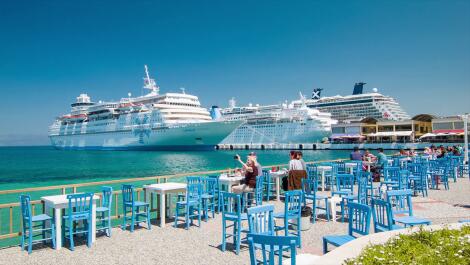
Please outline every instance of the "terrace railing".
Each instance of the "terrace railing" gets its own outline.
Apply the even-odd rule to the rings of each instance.
[[[142,186],[147,184],[164,183],[171,179],[176,180],[188,176],[196,175],[205,176],[226,173],[234,169],[226,169],[224,170],[218,170],[184,173],[168,175],[122,179],[82,183],[61,185],[39,187],[8,190],[0,190],[0,197],[9,196],[11,202],[0,204],[0,247],[12,246],[18,244],[19,236],[21,236],[21,220],[20,203],[16,202],[20,194],[30,194],[32,198],[31,202],[32,214],[44,213],[45,209],[44,204],[39,197],[50,195],[64,194],[82,192],[93,192],[100,197],[96,205],[101,205],[101,186],[113,186],[112,215],[114,225],[118,225],[117,219],[122,218],[122,208],[120,195],[121,193],[120,184],[136,184],[136,189],[137,200],[146,200]],[[153,194],[151,194],[151,213],[155,212],[159,213],[159,207],[160,203],[155,203],[155,199]],[[263,168],[282,167],[288,166],[285,164],[274,165],[266,166]],[[316,163],[337,161],[339,160],[327,160],[315,162]],[[309,165],[314,162],[308,162]]]

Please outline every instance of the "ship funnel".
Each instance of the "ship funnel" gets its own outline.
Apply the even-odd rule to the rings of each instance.
[[[210,112],[210,113],[212,120],[213,120],[217,121],[222,119],[222,117],[220,109],[218,106],[212,106]]]
[[[363,92],[363,86],[367,83],[361,82],[357,82],[359,83],[355,83],[354,87],[353,94],[354,95],[362,94]]]
[[[312,93],[312,99],[317,100],[321,98],[321,91],[324,89],[320,88],[315,88]]]

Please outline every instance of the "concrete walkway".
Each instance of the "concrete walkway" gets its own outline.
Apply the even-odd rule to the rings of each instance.
[[[73,253],[66,247],[58,251],[53,250],[48,246],[42,247],[38,245],[30,256],[25,251],[21,252],[19,247],[12,247],[0,250],[0,264],[7,264],[155,264],[249,264],[249,254],[246,247],[242,247],[242,251],[238,256],[232,253],[230,243],[226,252],[220,251],[221,237],[221,215],[216,215],[216,219],[210,219],[207,223],[203,222],[202,227],[191,227],[188,231],[181,228],[174,228],[169,224],[164,229],[154,225],[151,230],[139,229],[132,233],[115,228],[111,239],[105,236],[97,237],[97,242],[90,248],[80,244]],[[429,190],[429,198],[413,197],[414,212],[416,216],[427,218],[431,220],[433,224],[452,223],[462,219],[470,219],[470,183],[469,178],[459,179],[457,183],[450,182],[450,191],[440,190]],[[322,255],[322,236],[330,234],[343,234],[347,232],[347,223],[320,221],[312,225],[311,229],[302,233],[302,248],[298,252]],[[278,210],[282,211],[282,204],[275,203]]]

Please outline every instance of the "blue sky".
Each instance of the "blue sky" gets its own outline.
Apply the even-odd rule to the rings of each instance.
[[[297,98],[299,90],[309,95],[314,87],[324,87],[323,95],[350,94],[355,81],[366,81],[368,90],[376,86],[382,93],[396,97],[409,114],[426,113],[449,115],[470,111],[470,1],[225,1],[73,1],[19,1],[0,2],[0,89],[3,99],[0,108],[0,144],[47,144],[47,128],[54,118],[69,111],[69,105],[79,93],[86,92],[94,99],[118,100],[129,92],[140,96],[144,64],[148,64],[152,75],[158,80],[163,93],[185,87],[187,92],[197,95],[205,106],[216,105],[226,106],[229,98],[235,97],[239,103],[274,103]]]

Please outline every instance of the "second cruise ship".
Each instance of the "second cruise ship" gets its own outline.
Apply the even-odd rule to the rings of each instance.
[[[49,134],[52,145],[59,149],[86,149],[111,150],[211,150],[242,123],[239,121],[213,121],[208,110],[201,106],[198,97],[184,93],[171,93],[159,94],[159,88],[154,80],[149,77],[147,66],[145,66],[144,88],[150,91],[147,95],[134,98],[124,98],[117,102],[102,102],[94,103],[87,94],[81,94],[75,103],[71,104],[71,113],[58,117],[50,127]]]

